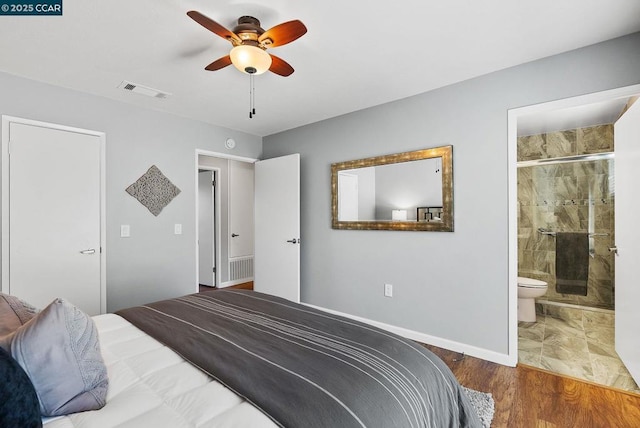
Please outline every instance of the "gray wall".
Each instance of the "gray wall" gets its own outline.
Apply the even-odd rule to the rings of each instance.
[[[20,117],[105,132],[106,137],[106,208],[107,310],[113,311],[126,307],[196,291],[195,203],[196,193],[196,149],[225,152],[224,143],[227,137],[235,138],[237,145],[232,154],[256,159],[261,156],[262,142],[259,137],[166,114],[5,74],[0,72],[0,114]],[[154,164],[182,191],[156,218],[124,190]],[[131,238],[119,238],[120,224],[131,224]],[[176,222],[183,225],[183,235],[173,235],[173,226]]]
[[[504,354],[508,353],[508,214],[507,110],[515,108],[640,83],[640,32],[629,36],[493,73],[406,99],[273,135],[264,139],[264,155],[268,158],[296,152],[301,153],[301,241],[301,297],[304,302],[383,322]],[[348,231],[331,229],[330,163],[449,144],[453,145],[455,220],[455,232]],[[394,298],[383,298],[384,282],[394,284]],[[393,84],[393,75],[388,81],[380,84]]]

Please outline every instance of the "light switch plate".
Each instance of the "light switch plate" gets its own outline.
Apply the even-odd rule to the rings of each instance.
[[[130,225],[121,225],[120,234],[121,237],[123,238],[130,237]]]
[[[179,235],[183,234],[182,233],[182,224],[174,224],[174,234]]]
[[[391,284],[385,284],[384,287],[384,295],[387,297],[393,297],[393,285]]]

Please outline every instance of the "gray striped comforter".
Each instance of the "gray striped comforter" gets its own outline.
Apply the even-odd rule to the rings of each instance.
[[[481,423],[458,382],[445,364],[435,355],[420,345],[378,328],[260,293],[240,290],[201,293],[122,310],[118,314],[163,343],[252,403],[282,427],[480,427]]]

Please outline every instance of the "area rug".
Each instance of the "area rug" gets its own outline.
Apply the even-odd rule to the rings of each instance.
[[[463,388],[467,395],[472,405],[475,409],[484,427],[489,428],[494,415],[495,404],[491,394],[474,390],[463,386]]]

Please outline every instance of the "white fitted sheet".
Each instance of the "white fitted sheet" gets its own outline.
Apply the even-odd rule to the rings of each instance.
[[[44,428],[105,428],[109,427],[128,428],[186,428],[193,427],[212,428],[277,427],[275,423],[252,405],[218,382],[187,362],[174,352],[117,315],[106,314],[93,317],[99,332],[101,350],[108,371],[109,387],[106,406],[102,409],[74,414],[45,421]]]

